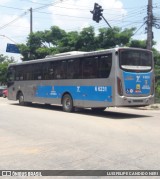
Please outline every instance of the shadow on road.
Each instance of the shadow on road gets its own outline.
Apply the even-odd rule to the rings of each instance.
[[[101,117],[113,119],[117,120],[115,119],[130,119],[139,118],[150,117],[152,116],[145,115],[141,115],[137,114],[127,113],[127,109],[126,112],[126,113],[115,111],[116,112],[112,111],[109,111],[109,109],[106,110],[101,112],[94,112],[90,110],[83,110],[83,112],[78,112],[79,114],[86,115]]]
[[[153,116],[139,114],[135,114],[129,113],[128,109],[126,107],[126,112],[113,111],[109,111],[110,109],[111,108],[107,108],[105,111],[99,112],[93,112],[92,110],[88,109],[81,109],[77,108],[74,114],[76,115],[78,114],[92,116],[108,118],[113,119],[131,119],[138,118],[151,117]],[[26,107],[30,107],[38,109],[52,110],[57,111],[63,112],[61,106],[48,105],[44,104],[38,104],[32,103],[25,106]],[[10,105],[15,105],[19,106],[19,104],[12,104]],[[127,112],[128,110],[128,114]]]

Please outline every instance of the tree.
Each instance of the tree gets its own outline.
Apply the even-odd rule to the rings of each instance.
[[[51,53],[56,51],[55,48],[59,48],[59,45],[62,39],[66,36],[66,32],[58,27],[57,26],[53,26],[49,29],[51,30],[45,30],[44,32],[42,31],[38,31],[29,35],[27,39],[27,43],[25,44],[19,44],[18,46],[23,57],[22,60],[25,61],[37,59],[43,58],[47,55],[51,54]]]
[[[51,41],[52,45],[55,47],[59,46],[59,44],[64,37],[66,37],[66,32],[58,27],[59,26],[52,26],[51,29],[51,35],[50,33]]]
[[[19,44],[19,48],[23,58],[22,60],[24,61],[43,58],[47,55],[52,54],[70,51],[76,51],[74,50],[85,51],[91,51],[101,49],[105,49],[109,48],[114,47],[117,45],[121,46],[122,45],[127,45],[129,42],[132,36],[135,29],[136,28],[125,29],[123,30],[117,27],[112,28],[114,29],[107,28],[103,28],[99,29],[99,34],[96,36],[94,29],[92,26],[85,28],[83,28],[81,32],[74,31],[70,32],[66,32],[58,27],[57,26],[53,26],[49,29],[51,30],[39,31],[33,33],[28,36],[26,44]]]
[[[30,55],[29,57],[30,53],[30,47],[24,44],[19,44],[17,45],[21,53],[22,57],[22,61],[26,61],[30,60]]]
[[[99,31],[98,40],[99,48],[106,49],[113,47],[117,46],[115,45],[122,46],[128,46],[128,42],[129,43],[134,31],[135,31],[135,28],[128,29],[124,29],[122,32],[122,29],[118,27],[114,27],[113,29],[107,28],[100,28]]]
[[[133,47],[146,49],[147,47],[146,40],[131,40],[131,42],[129,44],[130,47]]]
[[[60,52],[75,51],[79,49],[77,44],[79,37],[79,33],[77,31],[73,31],[66,33],[66,36],[64,37],[63,38],[60,42],[59,45],[59,49],[58,47],[57,51]]]
[[[6,56],[3,56],[1,53],[0,56],[0,85],[6,84],[7,80],[7,70],[9,63],[14,63],[15,61],[13,57],[10,58]]]
[[[138,40],[132,39],[128,45],[128,46],[133,47],[140,48],[147,49],[147,40]],[[157,42],[153,41],[153,45],[157,44],[155,43]]]
[[[160,102],[160,52],[153,48],[153,50],[152,48],[154,60],[155,74],[155,86],[156,98],[156,102]]]
[[[87,51],[91,51],[96,50],[95,35],[94,28],[90,26],[91,27],[83,28],[79,35],[78,40],[77,38],[76,49],[78,50]]]

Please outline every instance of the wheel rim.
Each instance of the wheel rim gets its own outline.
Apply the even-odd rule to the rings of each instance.
[[[71,103],[70,99],[68,97],[65,101],[65,107],[66,109],[70,109]]]
[[[65,94],[63,97],[63,103],[62,101],[63,109],[66,113],[67,112],[72,112],[74,110],[72,98],[69,94]]]
[[[23,103],[24,99],[23,95],[21,94],[19,97],[19,103]]]

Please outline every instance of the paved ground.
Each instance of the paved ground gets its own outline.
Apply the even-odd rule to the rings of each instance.
[[[98,114],[94,114],[89,110],[85,110],[75,113],[68,113],[62,112],[61,107],[47,107],[43,105],[34,105],[26,107],[21,107],[16,103],[0,97],[0,169],[13,170],[23,169],[24,170],[89,170],[118,170],[122,169],[127,170],[156,170],[160,169],[160,116],[160,111],[152,108],[148,110],[144,109],[116,108],[110,108],[103,112]]]

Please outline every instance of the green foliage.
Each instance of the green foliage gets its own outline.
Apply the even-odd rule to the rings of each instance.
[[[60,41],[58,51],[61,52],[74,51],[78,49],[77,43],[78,41],[79,35],[77,31],[71,31],[73,32],[68,32],[65,37],[62,37],[64,38]]]
[[[30,50],[29,46],[28,46],[24,44],[19,44],[18,47],[23,57],[22,59],[23,61],[27,61],[31,59],[30,58],[29,53],[30,55]]]
[[[6,84],[7,79],[6,78],[7,70],[9,63],[11,63],[15,62],[13,57],[10,58],[6,56],[3,56],[1,53],[0,56],[0,85],[5,84]]]
[[[147,47],[146,40],[131,40],[131,42],[129,44],[130,47],[141,48],[146,49]]]
[[[122,32],[122,29],[117,27],[112,28],[114,29],[107,28],[109,29],[105,28],[100,28],[99,31],[98,40],[99,48],[104,48],[102,49],[107,48],[105,49],[109,48],[117,46],[115,45],[122,46],[127,46],[130,41],[131,38],[135,29],[135,28],[128,29],[124,29]]]
[[[92,27],[86,27],[88,28],[83,28],[81,32],[80,31],[79,36],[77,42],[77,48],[78,50],[87,51],[92,51],[96,49],[95,42],[95,35],[94,28]]]
[[[23,61],[31,60],[35,59],[44,58],[46,55],[58,53],[70,51],[91,51],[99,49],[104,49],[114,47],[117,45],[121,46],[129,44],[131,38],[135,29],[136,28],[126,29],[123,30],[117,27],[112,28],[114,29],[107,28],[103,28],[99,29],[99,31],[98,35],[95,34],[95,30],[92,26],[85,28],[83,28],[81,32],[74,31],[70,32],[66,32],[58,27],[57,26],[53,26],[49,29],[51,30],[40,31],[33,33],[28,36],[27,43],[25,44],[19,44],[19,48],[21,53],[23,57]]]
[[[160,52],[159,52],[155,49],[154,48],[152,49],[154,57],[155,69],[155,80],[156,86],[155,84],[156,97],[156,101],[159,102],[160,102]]]

